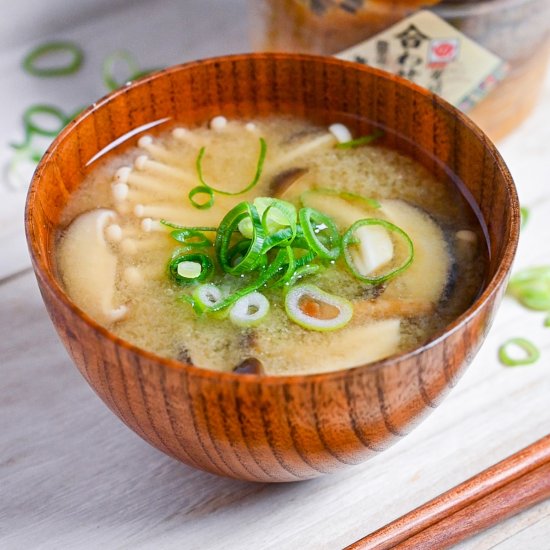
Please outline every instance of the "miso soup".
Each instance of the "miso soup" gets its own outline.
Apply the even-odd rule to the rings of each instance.
[[[360,366],[422,345],[468,308],[480,290],[486,266],[487,247],[480,222],[454,182],[438,180],[418,162],[384,145],[384,133],[378,130],[366,136],[353,135],[340,123],[325,128],[300,119],[281,117],[238,122],[216,117],[205,126],[191,129],[175,127],[156,135],[142,135],[135,146],[101,163],[87,177],[66,208],[57,247],[57,264],[67,293],[81,309],[118,336],[154,353],[207,369],[280,375],[316,373]]]

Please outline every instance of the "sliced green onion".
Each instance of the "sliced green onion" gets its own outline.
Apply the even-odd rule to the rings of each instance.
[[[209,188],[205,186],[196,186],[189,192],[188,197],[191,203],[195,208],[203,210],[211,208],[214,203],[213,191]],[[193,198],[197,195],[207,195],[208,199],[204,202],[198,202]]]
[[[530,214],[530,210],[526,207],[520,207],[520,224],[522,229],[526,226],[529,220]]]
[[[373,218],[368,218],[356,222],[347,230],[342,239],[342,245],[346,264],[353,275],[362,282],[369,284],[380,284],[394,278],[408,268],[414,260],[414,246],[412,241],[407,233],[397,226],[385,220]],[[357,239],[354,235],[355,231],[360,227],[369,225],[378,225],[383,227],[389,231],[398,234],[404,241],[408,250],[407,256],[401,265],[382,275],[372,277],[364,276],[357,270],[350,250],[350,246],[357,243]]]
[[[303,198],[312,194],[335,196],[353,202],[359,202],[372,209],[379,209],[381,206],[379,201],[375,199],[357,194],[354,193],[327,188],[316,188],[304,192],[300,197],[300,201],[302,205],[305,204]]]
[[[233,324],[243,327],[255,326],[265,319],[270,309],[270,304],[266,297],[260,293],[255,291],[238,299],[232,307],[229,314],[229,318]]]
[[[293,237],[296,233],[297,224],[296,221],[296,209],[293,204],[283,200],[269,197],[257,197],[253,202],[262,220],[262,224],[266,235],[276,234],[279,230],[291,228]],[[252,230],[251,220],[248,217],[239,223],[239,230],[246,238],[251,238]]]
[[[202,231],[197,230],[190,228],[185,228],[183,229],[177,229],[171,232],[170,234],[173,239],[186,245],[191,248],[200,248],[209,247],[213,245],[212,241],[206,237]]]
[[[296,260],[296,268],[304,267],[316,258],[318,256],[312,251],[307,249],[303,249],[300,247],[293,247],[294,253]],[[296,253],[297,250],[305,250],[303,254],[299,257]]]
[[[215,284],[204,284],[197,287],[194,291],[192,295],[194,302],[194,308],[200,312],[203,312],[219,303],[223,298],[221,290]]]
[[[310,264],[299,267],[295,270],[287,284],[288,288],[294,286],[297,282],[307,276],[316,274],[320,271],[321,267],[319,264]]]
[[[286,285],[290,280],[296,270],[296,263],[294,254],[293,250],[290,246],[286,246],[285,251],[287,256],[286,261],[286,269],[283,275],[277,280],[273,281],[269,284],[267,286],[271,287],[282,286]]]
[[[550,266],[541,266],[525,269],[513,275],[508,286],[508,293],[519,301],[524,307],[535,310],[542,311],[546,311],[550,310]]]
[[[108,90],[112,91],[119,88],[128,82],[130,82],[157,70],[159,69],[140,69],[135,57],[129,52],[123,50],[119,50],[112,53],[106,57],[103,63],[102,70],[103,81]],[[128,76],[122,83],[117,79],[114,74],[115,65],[121,62],[126,65],[128,69]]]
[[[332,219],[326,215],[312,208],[301,208],[298,215],[304,237],[312,251],[321,258],[329,260],[335,260],[339,257],[341,250],[341,240],[336,226]],[[320,234],[326,235],[325,241],[327,244],[321,241]]]
[[[540,351],[533,343],[526,339],[522,338],[511,338],[501,345],[498,351],[498,355],[500,362],[506,366],[514,366],[529,365],[535,363],[540,357]],[[509,351],[512,346],[520,349],[523,352],[524,356],[520,358],[514,358],[510,356]]]
[[[289,318],[296,323],[304,328],[319,331],[328,331],[340,329],[346,325],[351,319],[353,315],[353,306],[348,300],[325,292],[313,285],[307,284],[292,287],[285,296],[285,309]],[[331,314],[336,309],[334,316],[329,317],[321,316],[317,316],[308,312],[308,306],[303,304],[304,300],[317,306],[328,308]]]
[[[543,326],[546,327],[550,327],[550,315],[548,315],[545,319],[543,323]]]
[[[185,279],[194,279],[198,278],[202,271],[202,267],[200,263],[192,261],[180,261],[177,266],[177,272],[179,276]]]
[[[82,64],[84,57],[84,52],[79,46],[71,42],[48,42],[37,47],[27,54],[23,61],[23,67],[26,72],[34,76],[41,77],[55,77],[69,75],[78,71]],[[47,67],[40,67],[36,64],[52,55],[61,54],[65,53],[71,55],[67,64]]]
[[[213,192],[218,193],[223,195],[234,196],[246,193],[254,187],[256,186],[261,176],[266,155],[267,145],[264,139],[260,137],[259,139],[260,145],[260,150],[255,174],[253,180],[241,190],[236,192],[229,192],[215,188],[206,183],[203,176],[202,165],[202,161],[206,148],[202,147],[200,150],[196,160],[196,167],[198,176],[201,186],[208,188]]]
[[[179,225],[161,218],[160,223],[165,226],[173,229],[184,230],[203,232],[215,232],[219,229],[217,227],[213,227],[185,226]]]
[[[373,133],[365,136],[360,137],[350,141],[339,143],[335,146],[336,148],[343,149],[357,148],[358,147],[369,144],[381,137],[386,133],[380,129],[376,129]]]
[[[169,274],[176,283],[180,285],[188,285],[206,281],[214,273],[214,265],[211,258],[205,254],[199,253],[190,253],[188,254],[181,254],[177,255],[171,259],[168,265]],[[180,264],[183,264],[183,268],[180,270]]]
[[[23,121],[27,137],[34,133],[35,134],[50,137],[54,137],[58,135],[60,131],[64,128],[69,121],[64,113],[57,107],[50,105],[41,104],[29,107],[23,114]],[[34,118],[37,116],[44,115],[52,119],[55,125],[51,128],[45,128]]]
[[[286,261],[286,254],[284,250],[279,250],[273,262],[267,266],[264,270],[260,271],[256,280],[248,285],[240,289],[231,295],[225,298],[220,302],[209,308],[207,311],[212,312],[218,312],[232,305],[240,298],[257,290],[263,286],[282,269]]]
[[[217,258],[220,265],[225,272],[234,275],[241,275],[256,268],[261,261],[261,253],[265,235],[258,213],[254,205],[247,202],[242,202],[229,211],[220,223],[216,237],[215,244]],[[238,231],[238,226],[241,221],[249,217],[252,223],[252,237],[249,244],[248,250],[243,252],[241,260],[237,263],[231,266],[231,259],[229,255],[230,244],[234,232]]]

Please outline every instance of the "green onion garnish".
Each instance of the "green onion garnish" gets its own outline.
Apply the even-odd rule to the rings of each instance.
[[[346,325],[351,319],[353,315],[353,306],[348,300],[328,293],[313,285],[303,284],[291,288],[285,296],[285,310],[290,319],[304,328],[319,331],[329,331],[339,329]]]
[[[548,315],[545,319],[543,323],[543,326],[546,327],[550,327],[550,315]]]
[[[524,307],[535,310],[542,311],[550,311],[550,266],[540,266],[531,268],[525,269],[512,276],[507,290],[509,294],[517,299]]]
[[[185,227],[162,220],[163,224],[172,229],[170,236],[182,245],[175,250],[169,265],[169,272],[178,285],[189,285],[209,279],[214,270],[214,262],[205,252],[213,243],[204,233],[215,232],[214,249],[217,268],[222,272],[224,287],[228,281],[227,275],[235,277],[234,282],[241,281],[242,286],[224,296],[219,288],[213,284],[196,286],[192,294],[185,294],[179,299],[190,304],[198,315],[205,313],[221,318],[228,314],[234,323],[241,326],[251,326],[265,317],[270,305],[258,290],[282,287],[285,298],[285,308],[290,319],[304,327],[314,330],[333,330],[343,327],[351,318],[354,309],[348,300],[326,293],[311,285],[294,285],[303,278],[319,272],[327,262],[334,262],[340,256],[343,241],[332,218],[312,208],[301,208],[297,213],[294,205],[285,201],[268,197],[258,197],[252,202],[243,201],[227,212],[218,227]],[[356,243],[354,231],[364,225],[380,225],[389,231],[398,233],[406,243],[409,253],[407,259],[398,267],[382,276],[371,278],[364,277],[352,271],[361,281],[371,284],[390,279],[408,267],[412,261],[413,245],[406,233],[389,222],[376,219],[364,219],[354,224],[345,235],[346,248]]]
[[[192,295],[195,309],[202,313],[209,308],[219,303],[222,299],[222,294],[219,288],[213,284],[205,284],[197,286]]]
[[[243,194],[255,187],[261,176],[266,155],[267,145],[264,139],[260,137],[259,139],[260,145],[260,150],[255,173],[254,177],[250,183],[241,190],[236,192],[229,192],[215,188],[205,182],[202,169],[202,161],[206,148],[202,147],[200,150],[196,160],[196,167],[198,176],[201,186],[208,188],[214,193],[231,196],[235,196]]]
[[[82,64],[84,57],[84,51],[77,45],[70,42],[49,42],[35,48],[25,56],[22,64],[25,71],[33,76],[42,77],[54,77],[70,75],[78,71]],[[71,57],[66,65],[55,65],[48,67],[41,67],[36,64],[41,61],[46,60],[50,55],[67,54]]]
[[[498,351],[498,355],[500,362],[506,366],[514,367],[513,366],[529,365],[534,363],[540,358],[540,351],[535,345],[528,340],[519,337],[517,338],[511,338],[501,345]],[[513,347],[519,348],[523,353],[523,357],[519,358],[514,358],[509,355],[509,349]]]
[[[366,135],[347,142],[338,143],[335,147],[341,149],[345,149],[356,148],[361,146],[370,144],[371,143],[384,135],[386,133],[380,129],[376,129],[372,134]]]
[[[56,106],[40,104],[29,107],[23,114],[23,120],[27,140],[32,134],[36,134],[48,137],[54,137],[58,135],[61,130],[65,127],[69,120],[65,114]],[[52,127],[45,127],[36,120],[36,116],[44,115],[52,120],[54,124]]]
[[[520,207],[520,224],[522,229],[526,226],[529,220],[530,214],[530,210],[526,207]]]
[[[341,250],[341,239],[334,221],[326,215],[312,208],[302,208],[299,212],[299,219],[304,237],[312,251],[321,258],[329,260],[335,260],[339,257]]]
[[[347,230],[342,239],[342,245],[344,253],[344,259],[349,269],[356,278],[367,284],[380,284],[389,281],[401,273],[409,267],[413,261],[414,257],[414,245],[408,234],[398,227],[390,222],[380,219],[370,218],[357,221]],[[370,277],[362,274],[358,271],[349,248],[359,242],[355,235],[356,230],[364,226],[372,226],[374,225],[380,226],[400,236],[406,244],[407,250],[407,256],[401,264],[388,272],[378,276]]]
[[[119,50],[112,53],[106,57],[103,63],[102,70],[103,81],[108,90],[112,91],[119,88],[128,82],[130,82],[158,70],[157,68],[141,70],[136,60],[132,54],[124,50]],[[128,77],[121,82],[114,76],[115,65],[121,62],[126,65]]]
[[[202,231],[191,228],[185,228],[181,229],[177,229],[171,232],[170,236],[175,240],[186,245],[191,248],[198,248],[209,247],[213,245],[212,241],[206,237]]]
[[[188,197],[191,203],[195,208],[200,209],[209,209],[214,203],[214,198],[212,190],[210,188],[203,186],[196,186],[189,192]],[[193,198],[197,195],[205,195],[209,198],[203,202],[199,202]]]
[[[209,308],[205,311],[212,312],[217,312],[223,310],[236,302],[240,298],[257,290],[262,287],[283,268],[286,260],[286,255],[284,250],[279,250],[275,258],[267,268],[259,272],[257,279],[253,282],[235,292]]]
[[[233,324],[243,327],[248,327],[255,326],[265,319],[269,311],[270,307],[269,302],[265,296],[258,292],[254,291],[238,299],[232,307],[229,314],[229,318]]]
[[[234,275],[241,275],[256,268],[261,260],[262,251],[265,235],[261,221],[256,208],[253,204],[246,202],[242,202],[229,211],[221,222],[216,236],[215,245],[218,262],[225,272]],[[238,231],[239,223],[245,219],[250,219],[252,228],[252,237],[249,241],[248,249],[244,252],[239,262],[233,265],[231,263],[229,253],[231,241],[233,234]]]
[[[307,276],[312,275],[317,273],[321,270],[321,266],[318,264],[311,264],[307,265],[304,265],[296,269],[292,275],[291,279],[288,281],[287,286],[289,288],[293,286],[300,280]]]
[[[168,270],[171,277],[177,285],[187,285],[194,284],[198,282],[203,282],[211,277],[214,271],[214,265],[211,258],[207,255],[202,253],[181,253],[179,249],[170,261],[168,265]]]

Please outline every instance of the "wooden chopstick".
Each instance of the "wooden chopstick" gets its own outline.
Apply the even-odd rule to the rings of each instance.
[[[387,525],[348,546],[345,550],[383,550],[391,548],[407,549],[445,548],[538,502],[550,497],[550,434],[511,456],[496,464]]]

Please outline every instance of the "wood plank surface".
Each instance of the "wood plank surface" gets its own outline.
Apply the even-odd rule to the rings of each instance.
[[[181,465],[148,446],[118,421],[91,391],[69,361],[47,317],[29,266],[22,231],[23,192],[0,189],[0,549],[13,550],[32,548],[233,549],[239,548],[332,549],[345,546],[550,432],[550,330],[542,327],[543,314],[528,313],[509,299],[505,300],[486,342],[463,379],[430,418],[391,449],[364,464],[337,474],[302,483],[272,486],[218,478]],[[12,21],[23,21],[19,34],[0,24],[0,69],[5,77],[0,92],[0,160],[10,153],[6,143],[17,138],[21,112],[31,103],[45,100],[73,108],[77,100],[90,101],[103,93],[98,67],[105,53],[123,46],[136,53],[145,66],[174,63],[192,58],[247,49],[245,0],[224,0],[222,11],[214,0],[164,0],[162,9],[152,10],[148,2],[128,2],[86,2],[86,18],[70,13],[65,20],[53,17],[49,10],[59,10],[67,3],[25,0],[10,8]],[[536,113],[500,146],[516,180],[523,203],[531,209],[531,219],[522,237],[516,268],[549,262],[550,175],[550,77]],[[90,52],[83,79],[70,79],[62,84],[29,80],[17,66],[28,45],[58,36],[79,40]],[[550,547],[550,502],[545,502],[457,546],[461,549],[538,550]],[[499,365],[495,354],[500,343],[510,336],[528,336],[542,349],[542,359],[532,367],[506,369]],[[163,27],[162,45],[148,28]],[[139,39],[139,28],[149,39]]]

